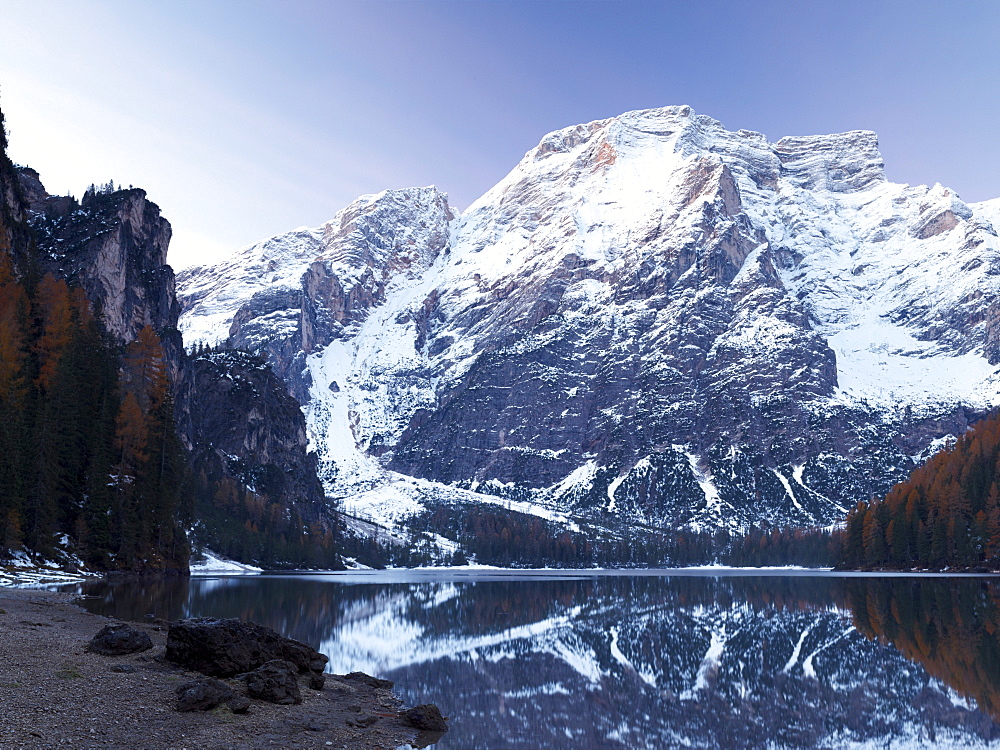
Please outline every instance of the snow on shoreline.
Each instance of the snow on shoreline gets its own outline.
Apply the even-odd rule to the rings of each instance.
[[[190,575],[195,576],[223,574],[227,575],[254,575],[264,572],[262,568],[238,562],[221,557],[206,548],[202,553],[202,560],[190,563]]]
[[[625,577],[655,577],[688,576],[697,577],[784,576],[807,577],[811,576],[852,577],[950,577],[995,576],[999,574],[944,571],[841,571],[826,567],[781,566],[737,567],[716,564],[673,568],[556,568],[550,567],[522,568],[500,567],[482,564],[470,564],[458,566],[428,566],[375,569],[364,567],[350,567],[346,570],[268,570],[226,559],[206,550],[201,561],[190,566],[191,577],[258,575],[264,573],[282,576],[324,576],[346,583],[363,582],[395,583],[445,578],[466,579],[501,579]],[[77,583],[102,577],[101,574],[60,568],[8,562],[0,565],[0,588],[44,588]]]

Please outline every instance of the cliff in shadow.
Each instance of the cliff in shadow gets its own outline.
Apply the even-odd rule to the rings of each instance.
[[[268,367],[231,355],[224,367],[187,354],[177,325],[179,312],[173,271],[166,262],[172,227],[142,189],[92,185],[81,198],[49,195],[35,170],[14,166],[6,156],[6,137],[0,143],[0,240],[2,304],[0,409],[11,414],[0,440],[24,447],[4,455],[0,472],[10,480],[0,501],[0,555],[31,551],[100,569],[187,571],[188,545],[223,539],[215,524],[238,524],[249,536],[265,538],[281,524],[263,523],[258,507],[296,529],[275,540],[222,550],[260,565],[337,565],[336,523],[316,478],[315,461],[306,452],[304,416]],[[251,388],[232,388],[235,382],[253,383]],[[219,513],[232,496],[237,505]]]

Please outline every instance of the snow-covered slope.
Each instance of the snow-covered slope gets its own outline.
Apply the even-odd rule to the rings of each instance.
[[[459,217],[433,187],[363,196],[318,230],[301,229],[239,251],[228,263],[182,272],[178,282],[187,339],[222,340],[266,352],[305,408],[328,492],[342,498],[378,497],[369,516],[385,514],[385,497],[407,498],[399,507],[422,508],[408,476],[526,502],[550,512],[665,526],[828,523],[848,506],[902,477],[928,446],[1000,401],[1000,312],[1000,200],[968,205],[943,186],[915,187],[886,182],[874,134],[863,131],[769,141],[758,132],[732,131],[686,107],[667,106],[549,133],[514,170]]]
[[[214,345],[227,339],[234,312],[258,293],[285,290],[295,293],[299,288],[301,277],[307,267],[322,250],[322,231],[300,228],[239,249],[227,260],[215,266],[195,266],[179,273],[178,282],[184,293],[184,314],[180,322],[180,328],[188,344],[200,342]]]

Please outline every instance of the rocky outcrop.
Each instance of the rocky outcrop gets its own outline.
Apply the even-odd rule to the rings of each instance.
[[[161,334],[176,329],[179,309],[175,293],[173,272],[166,260],[171,231],[169,223],[160,214],[159,207],[147,199],[145,191],[136,188],[122,189],[105,188],[88,190],[79,205],[72,198],[47,195],[35,170],[21,169],[22,181],[30,202],[33,226],[36,231],[45,269],[83,288],[102,317],[106,330],[121,344],[134,340],[139,330],[148,324]]]
[[[166,648],[166,659],[175,664],[213,677],[230,677],[252,671],[274,660],[284,660],[300,673],[322,673],[328,660],[326,656],[305,644],[282,636],[273,630],[264,626],[236,619],[195,618],[171,622],[168,632]]]
[[[176,699],[175,709],[180,712],[203,711],[209,711],[224,703],[232,703],[240,700],[233,690],[225,683],[215,678],[199,678],[179,685],[175,690]],[[238,708],[243,707],[243,702],[236,703]],[[247,701],[246,709],[250,707]],[[240,712],[234,709],[234,713]]]
[[[34,258],[32,232],[27,222],[28,212],[28,199],[20,178],[20,171],[16,168],[7,155],[7,135],[2,111],[0,111],[0,250],[11,254],[15,267],[23,271],[28,268]]]
[[[247,687],[248,695],[253,698],[281,705],[300,704],[302,699],[298,684],[295,665],[287,661],[276,659],[267,662],[256,669],[241,676]]]
[[[407,710],[401,716],[404,722],[413,727],[419,730],[437,732],[446,732],[448,728],[445,717],[443,717],[438,707],[433,704],[423,704]]]
[[[192,392],[197,395],[190,417],[190,439],[196,464],[205,467],[213,467],[280,505],[288,512],[298,510],[305,523],[326,517],[324,492],[316,474],[316,456],[307,451],[308,442],[304,417],[298,403],[288,395],[286,387],[261,358],[240,351],[205,352],[191,358],[188,370]]]
[[[100,630],[88,644],[86,648],[87,651],[104,655],[125,655],[145,651],[151,649],[153,645],[149,634],[126,623],[111,623]]]

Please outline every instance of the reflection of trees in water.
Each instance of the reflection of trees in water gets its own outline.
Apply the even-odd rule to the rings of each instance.
[[[244,577],[198,578],[174,577],[87,582],[78,588],[83,594],[100,597],[87,605],[91,610],[129,620],[140,620],[148,613],[167,620],[200,616],[235,617],[294,625],[297,620],[310,617],[328,623],[338,621],[328,615],[355,604],[375,601],[382,593],[405,593],[411,598],[410,613],[424,619],[428,603],[434,601],[447,586],[455,591],[433,607],[431,620],[454,632],[456,625],[473,633],[494,631],[498,625],[525,624],[550,617],[558,610],[599,601],[656,603],[683,607],[697,605],[728,607],[735,602],[749,604],[755,608],[797,609],[832,606],[843,601],[843,579],[830,577],[778,577],[624,576],[550,580],[538,579],[372,584],[343,584],[320,577],[248,576]]]
[[[190,594],[191,578],[179,576],[150,578],[127,578],[90,581],[71,587],[77,592],[86,596],[87,600],[82,602],[89,611],[130,621],[142,621],[147,614],[166,620],[172,620],[183,616]]]
[[[248,576],[244,577],[194,578],[177,577],[86,583],[79,590],[96,599],[86,602],[89,610],[137,622],[149,614],[167,620],[198,616],[233,617],[258,622],[306,642],[315,643],[327,638],[346,614],[377,610],[390,598],[407,597],[405,616],[427,628],[429,634],[478,635],[493,633],[557,616],[575,607],[626,612],[636,609],[700,606],[725,608],[744,603],[756,610],[828,607],[843,601],[842,579],[797,577],[677,577],[631,576],[549,580],[498,580],[380,584],[344,584],[317,577]]]
[[[944,682],[963,695],[975,699],[980,709],[1000,721],[1000,586],[996,580],[976,578],[890,578],[886,579],[847,579],[846,584],[846,601],[853,613],[855,627],[868,638],[891,644],[910,660],[919,663],[928,673]]]
[[[351,586],[333,585],[317,578],[295,577],[248,576],[244,577],[194,578],[178,577],[111,582],[101,581],[83,584],[79,590],[90,598],[84,604],[91,611],[133,621],[141,621],[147,613],[166,620],[194,617],[238,618],[263,624],[285,635],[316,646],[335,630],[346,609],[366,604],[373,608],[392,591],[406,592],[409,587],[403,584],[384,586]]]

